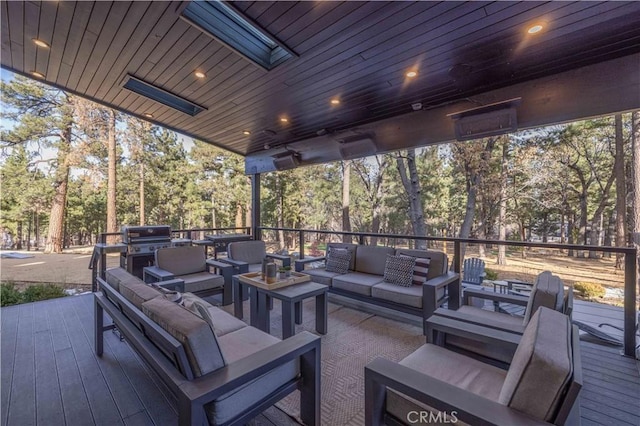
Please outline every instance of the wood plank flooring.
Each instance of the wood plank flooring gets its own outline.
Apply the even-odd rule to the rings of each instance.
[[[177,419],[175,399],[160,380],[125,342],[121,342],[113,332],[105,333],[105,349],[103,358],[97,358],[93,351],[93,295],[86,295],[2,308],[0,314],[2,331],[1,342],[0,424],[10,426],[48,425],[176,425]],[[620,356],[619,348],[583,340],[581,347],[583,364],[584,386],[581,396],[582,425],[640,425],[640,377],[637,361]],[[253,426],[296,425],[294,421],[281,411],[273,407],[248,424]],[[581,302],[576,307],[577,311],[585,312],[600,308],[600,315],[609,322],[621,314],[614,309],[595,307]],[[599,317],[594,323],[604,322]]]

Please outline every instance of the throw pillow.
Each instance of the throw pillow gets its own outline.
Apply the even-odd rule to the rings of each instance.
[[[384,281],[393,284],[406,287],[410,287],[412,284],[413,276],[413,272],[415,264],[415,258],[406,256],[388,255],[387,256],[384,272]]]
[[[333,272],[343,274],[347,274],[351,260],[351,252],[345,249],[339,249],[336,248],[329,250],[326,260],[326,272]]]
[[[182,305],[182,295],[180,292],[172,290],[167,289],[158,285],[154,283],[151,284],[151,288],[152,287],[158,290],[162,294],[164,298],[175,303]]]
[[[417,258],[412,256],[400,255],[404,257],[409,257],[415,259],[415,265],[413,269],[413,274],[412,285],[422,285],[427,279],[430,263],[430,258]]]

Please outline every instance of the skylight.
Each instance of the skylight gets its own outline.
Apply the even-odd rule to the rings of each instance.
[[[189,101],[179,96],[130,75],[128,75],[123,87],[133,92],[192,116],[194,116],[201,112],[206,110],[206,108]]]
[[[181,17],[187,22],[225,44],[229,47],[253,62],[268,70],[272,69],[296,55],[292,51],[254,23],[250,21],[230,6],[220,1],[214,0],[210,1],[190,1],[181,13]]]

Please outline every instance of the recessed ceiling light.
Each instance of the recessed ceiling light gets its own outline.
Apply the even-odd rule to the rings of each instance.
[[[38,46],[45,48],[50,48],[50,45],[46,42],[42,40],[35,38],[33,38],[32,41]]]
[[[143,115],[148,118],[153,118],[153,114],[149,113],[144,113]]]
[[[206,77],[206,74],[200,71],[196,71],[194,74],[197,78],[201,78],[201,79]]]
[[[243,133],[245,135],[249,135],[252,133],[248,130],[244,130]]]
[[[42,79],[46,78],[44,77],[46,76],[42,73],[37,71],[33,71],[29,72],[35,77]]]
[[[280,120],[283,123],[288,123],[289,121],[289,119],[285,117],[281,117]]]
[[[416,77],[418,73],[416,72],[418,71],[409,71],[406,73],[406,77],[411,78]]]
[[[340,104],[340,100],[338,98],[335,98],[331,99],[330,103],[333,105],[338,105]]]
[[[535,34],[539,32],[543,29],[543,25],[539,24],[536,24],[528,29],[527,32],[530,34]]]

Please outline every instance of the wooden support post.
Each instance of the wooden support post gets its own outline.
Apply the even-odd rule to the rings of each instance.
[[[251,206],[252,210],[251,214],[252,218],[251,229],[251,233],[253,236],[254,240],[261,240],[260,219],[261,216],[260,211],[260,173],[255,174],[251,175]]]

